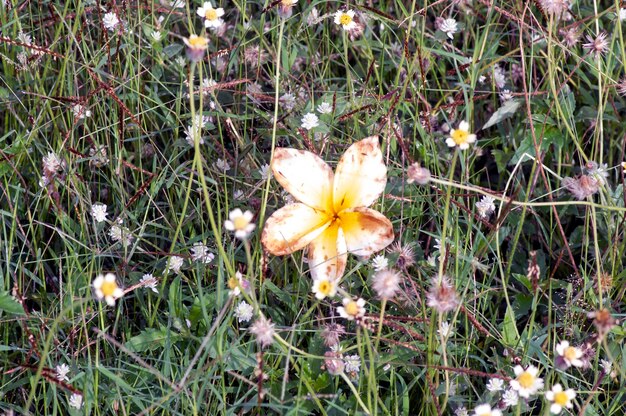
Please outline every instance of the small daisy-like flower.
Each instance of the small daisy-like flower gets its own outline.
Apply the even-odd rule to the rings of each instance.
[[[264,348],[270,345],[273,341],[274,333],[275,335],[274,325],[271,321],[266,318],[261,316],[254,322],[250,328],[250,332],[256,336],[256,340],[259,345]]]
[[[559,356],[563,361],[567,367],[573,366],[576,367],[582,367],[584,362],[580,359],[583,357],[583,351],[579,348],[570,345],[568,341],[561,341],[556,347],[556,351]]]
[[[324,325],[324,326],[321,336],[326,346],[331,347],[338,345],[340,337],[345,334],[345,329],[342,325],[334,323]]]
[[[162,38],[162,33],[159,31],[152,31],[150,34],[151,37],[154,42],[159,42]]]
[[[317,111],[321,114],[328,114],[332,113],[333,109],[332,110],[332,105],[327,102],[322,102],[321,104],[317,106]]]
[[[498,65],[494,65],[493,70],[492,78],[498,89],[500,89],[504,88],[506,82],[506,78],[504,70]]]
[[[187,126],[185,133],[186,136],[185,139],[189,146],[193,147],[195,146],[195,142],[196,134],[198,137],[198,141],[200,145],[204,145],[204,140],[201,134],[200,129],[200,128],[192,126]],[[220,160],[222,159],[217,159]]]
[[[127,227],[123,226],[123,220],[119,217],[111,227],[109,231],[109,235],[114,242],[120,242],[124,248],[130,246],[134,238],[130,231]]]
[[[443,321],[440,326],[437,332],[440,336],[446,339],[454,333],[454,330],[448,321]]]
[[[334,22],[339,25],[341,25],[344,30],[348,31],[352,30],[356,28],[357,24],[354,19],[356,13],[352,10],[345,11],[338,11],[335,13]]]
[[[497,378],[491,378],[486,385],[487,390],[491,392],[496,392],[500,391],[504,389],[504,380]]]
[[[327,297],[334,297],[337,291],[337,283],[335,280],[329,279],[322,277],[323,278],[314,279],[312,290],[315,295],[317,299],[321,300]]]
[[[93,204],[91,207],[91,214],[95,221],[99,223],[107,220],[107,205],[103,204],[100,204],[96,203],[98,204]]]
[[[69,401],[68,402],[69,406],[74,408],[77,409],[81,409],[83,403],[83,399],[82,395],[75,393],[73,393],[70,397]]]
[[[516,390],[519,396],[527,399],[532,395],[536,394],[544,385],[543,379],[538,377],[537,377],[539,369],[531,365],[525,370],[519,365],[514,367],[514,371],[516,378],[510,381],[510,387]]]
[[[601,185],[607,185],[607,178],[609,177],[608,166],[606,163],[600,164],[594,161],[590,161],[584,166],[584,170],[586,174],[593,178]]]
[[[180,273],[181,267],[183,266],[184,262],[184,258],[179,256],[170,256],[167,266],[167,270],[170,270],[176,273]]]
[[[508,389],[503,393],[502,398],[503,404],[507,407],[511,406],[515,406],[517,405],[519,401],[519,397],[516,391],[512,389]]]
[[[205,19],[204,23],[206,28],[212,28],[216,29],[220,27],[224,22],[221,18],[224,14],[224,8],[213,8],[213,5],[209,2],[204,2],[203,6],[197,9],[197,14],[201,17]]]
[[[103,23],[104,28],[110,31],[114,31],[118,25],[119,25],[120,21],[117,15],[113,12],[107,12],[103,17],[102,23]]]
[[[117,284],[116,280],[116,276],[112,273],[108,273],[105,275],[100,274],[96,277],[92,283],[93,287],[96,297],[100,300],[104,299],[110,307],[115,305],[115,300],[121,298],[123,295],[123,291]]]
[[[440,23],[439,28],[439,30],[446,34],[448,38],[452,39],[454,38],[454,34],[458,31],[458,26],[456,20],[452,18],[447,18],[449,19],[445,19]]]
[[[214,164],[215,168],[221,171],[225,172],[231,169],[231,167],[229,163],[225,160],[218,158]]]
[[[454,310],[459,304],[459,299],[454,287],[450,282],[447,276],[443,276],[440,278],[435,277],[431,281],[431,286],[427,295],[427,305],[435,309],[440,313],[443,313]]]
[[[358,298],[356,301],[349,298],[344,298],[342,302],[343,306],[338,307],[337,310],[340,316],[348,320],[353,320],[361,318],[365,315],[365,305],[366,303],[364,299]]]
[[[271,173],[269,164],[264,164],[258,171],[260,175],[263,180],[267,180],[270,174]]]
[[[207,38],[199,36],[193,34],[188,38],[183,38],[184,43],[188,47],[186,53],[188,58],[193,62],[197,62],[203,59],[206,49],[207,51],[209,41]]]
[[[67,364],[63,363],[64,364],[57,365],[55,368],[56,376],[57,380],[62,381],[69,381],[69,380],[67,376],[70,372],[70,368]]]
[[[454,416],[469,416],[469,412],[468,411],[464,406],[461,406],[454,410]]]
[[[350,373],[352,375],[356,375],[359,373],[361,366],[361,360],[359,355],[349,355],[351,356],[346,356],[344,359],[344,370],[346,373]]]
[[[87,117],[91,117],[91,111],[84,106],[80,104],[76,104],[72,107],[72,111],[75,117],[79,119],[83,119]]]
[[[474,409],[474,415],[472,416],[501,416],[502,414],[500,410],[494,409],[491,408],[491,405],[487,404],[483,404],[478,406]]]
[[[338,375],[344,372],[345,364],[345,360],[344,362],[343,356],[340,352],[333,350],[325,352],[324,366],[330,375]]]
[[[411,184],[411,183],[415,182],[419,185],[424,185],[428,183],[431,178],[431,174],[429,170],[420,166],[421,165],[417,162],[412,164],[411,164],[407,170],[407,177],[408,175],[407,183]]]
[[[144,287],[151,290],[155,293],[159,294],[157,287],[158,280],[152,275],[152,274],[148,273],[142,276],[139,283]]]
[[[42,158],[43,171],[45,176],[52,176],[62,169],[65,164],[56,154],[52,152],[48,152],[48,154]]]
[[[236,307],[234,311],[234,315],[238,320],[238,322],[248,322],[252,319],[254,311],[253,307],[245,301],[241,301]]]
[[[626,20],[626,8],[620,8],[619,13],[619,20],[622,21]]]
[[[314,128],[319,126],[319,118],[313,113],[307,113],[302,117],[301,122],[301,127],[310,130]]]
[[[240,190],[235,190],[233,194],[233,198],[236,200],[242,200],[244,197],[244,192]]]
[[[483,196],[480,201],[476,202],[475,205],[477,212],[481,218],[487,218],[494,212],[496,208],[494,204],[495,199],[490,196]]]
[[[554,414],[558,414],[565,408],[569,409],[573,407],[572,401],[576,395],[575,391],[572,389],[568,389],[564,391],[561,385],[557,383],[553,386],[551,390],[546,392],[545,395],[546,399],[552,403],[550,407],[550,412]]]
[[[235,237],[242,240],[248,238],[249,234],[255,229],[255,224],[252,223],[253,215],[250,211],[241,212],[243,211],[238,208],[229,213],[229,220],[226,220],[224,226],[227,230],[235,232]]]
[[[294,94],[288,93],[284,93],[280,98],[280,102],[284,108],[288,111],[292,111],[296,104],[296,98]]]
[[[371,263],[375,271],[379,271],[387,269],[389,264],[388,260],[385,256],[381,255],[376,255],[373,259]]]
[[[228,280],[227,284],[229,288],[229,296],[235,297],[241,295],[241,290],[247,288],[247,283],[240,272],[236,272],[234,277],[232,277]]]
[[[608,36],[607,32],[600,32],[595,38],[590,35],[586,35],[587,42],[582,45],[590,54],[594,55],[596,59],[602,56],[608,51],[609,47],[609,42],[607,38]]]
[[[384,269],[375,273],[372,279],[372,288],[376,293],[380,299],[392,299],[400,289],[401,274],[395,270]]]
[[[196,242],[191,249],[191,257],[193,261],[200,262],[206,264],[208,264],[212,262],[214,258],[214,254],[210,252],[208,247],[200,242]]]
[[[293,7],[297,4],[298,0],[280,0],[279,4],[278,5],[278,16],[284,19],[291,17],[291,16],[293,12]]]
[[[450,137],[446,138],[446,144],[450,147],[454,147],[458,146],[460,150],[465,150],[469,148],[469,144],[476,142],[476,135],[469,133],[469,123],[465,121],[461,121],[457,129],[452,129],[450,133]]]

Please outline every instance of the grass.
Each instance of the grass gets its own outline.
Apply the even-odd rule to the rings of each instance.
[[[622,415],[626,412],[624,298],[624,143],[624,37],[617,2],[575,1],[569,21],[548,12],[551,1],[404,2],[383,0],[363,3],[299,2],[288,19],[278,16],[279,5],[237,1],[213,5],[226,9],[221,29],[205,31],[195,2],[172,8],[169,2],[19,2],[8,0],[0,4],[0,105],[0,323],[0,410],[8,415],[153,414],[461,415],[485,403],[507,415],[550,414],[549,390],[557,383],[577,393],[565,415]],[[373,134],[380,137],[388,185],[372,207],[392,221],[396,242],[381,253],[401,276],[400,290],[392,299],[380,300],[371,282],[379,277],[370,259],[350,255],[337,297],[317,301],[304,253],[276,257],[263,250],[261,235],[266,219],[289,201],[289,196],[266,169],[277,146],[313,151],[334,168],[349,145]],[[546,387],[515,405],[506,405],[502,392],[486,389],[489,379],[501,379],[508,389],[517,365],[537,367]],[[126,293],[112,307],[97,299],[91,285],[97,275],[113,272]],[[256,228],[247,240],[238,239],[223,225],[234,208],[252,211]],[[433,288],[445,274],[461,301],[443,314],[431,305]],[[446,138],[465,119],[479,139],[466,151],[447,147]],[[184,39],[194,32],[210,39],[206,58],[194,64],[185,58]],[[366,317],[356,322],[339,317],[342,296],[366,299]],[[272,344],[263,349],[249,329],[262,314],[276,326]],[[584,353],[581,367],[566,366],[555,347],[564,339]],[[340,8],[355,9],[361,30],[344,31],[333,19]],[[426,185],[409,182],[410,166],[417,162],[433,175]],[[237,297],[229,295],[229,281],[239,271],[252,287]],[[455,18],[459,26],[451,39],[438,29],[437,17]],[[345,329],[335,350],[323,343],[334,323]],[[203,243],[215,257],[208,263],[193,260],[192,247]],[[250,323],[238,320],[236,310],[244,298],[255,313]],[[107,204],[107,221],[97,222],[90,211],[95,203]],[[316,113],[320,124],[309,131],[300,125],[306,113]],[[60,163],[41,185],[50,151]],[[481,214],[479,200],[493,196],[495,211]],[[207,124],[186,138],[187,127],[204,115]],[[140,279],[149,272],[158,280],[155,293]],[[56,377],[61,363],[70,366],[66,381]],[[606,42],[585,47],[606,30]],[[325,115],[315,110],[325,101],[333,110]],[[122,21],[109,31],[110,11]],[[179,273],[172,266],[177,256],[184,260]]]

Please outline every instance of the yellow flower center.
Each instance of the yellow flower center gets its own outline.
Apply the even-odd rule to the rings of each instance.
[[[466,143],[468,138],[469,134],[468,132],[460,129],[453,129],[450,135],[454,142],[458,145],[460,145]]]
[[[320,282],[319,287],[319,292],[327,296],[329,295],[332,289],[332,285],[329,281],[325,280],[325,281]]]
[[[208,44],[208,39],[195,35],[193,35],[188,38],[188,42],[191,48],[197,49],[206,48]]]
[[[554,393],[554,403],[555,403],[563,407],[566,406],[569,401],[566,393],[562,391],[563,392],[560,392]]]
[[[234,228],[237,230],[245,230],[249,223],[249,222],[243,215],[238,217],[233,220]]]
[[[575,360],[577,357],[577,349],[574,347],[570,346],[566,348],[563,354],[563,356],[566,360],[571,361]]]
[[[227,284],[230,289],[233,290],[238,287],[239,283],[238,284],[238,279],[237,279],[233,277],[229,279]]]
[[[345,13],[341,15],[339,20],[341,25],[346,26],[350,24],[353,20],[351,16],[349,14]]]
[[[524,388],[524,389],[528,389],[532,387],[536,378],[533,375],[528,372],[525,372],[518,376],[517,381],[519,382],[520,386]]]
[[[212,21],[217,19],[218,18],[216,9],[214,9],[210,8],[212,9],[207,9],[205,12],[205,18],[208,20]]]
[[[104,281],[100,289],[105,297],[109,296],[113,296],[114,293],[117,288],[117,285],[115,281]]]
[[[344,309],[348,315],[355,316],[357,315],[359,311],[359,307],[356,301],[350,301],[344,308]]]

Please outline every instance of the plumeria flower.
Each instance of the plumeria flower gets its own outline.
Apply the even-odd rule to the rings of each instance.
[[[314,282],[312,290],[316,298],[320,300],[324,299],[326,297],[332,297],[336,295],[337,289],[337,283],[335,280],[324,278],[314,279]]]
[[[544,384],[543,379],[537,377],[539,369],[531,365],[525,370],[519,365],[514,367],[514,371],[516,378],[510,381],[510,387],[516,390],[519,396],[524,398],[528,398],[532,395],[536,394],[539,389],[543,388]]]
[[[225,22],[221,18],[224,14],[224,8],[213,8],[213,5],[209,2],[204,2],[203,6],[197,9],[197,14],[201,17],[205,19],[204,23],[206,28],[218,28]]]
[[[312,277],[316,279],[339,280],[345,270],[348,252],[361,256],[368,256],[387,247],[394,239],[392,224],[383,214],[368,208],[382,193],[386,184],[386,170],[377,137],[369,137],[350,146],[338,163],[336,173],[318,156],[306,151],[281,148],[276,149],[271,165],[274,177],[299,202],[287,205],[272,214],[265,224],[261,240],[263,245],[271,254],[280,256],[292,253],[308,246],[308,262]]]
[[[469,144],[476,142],[476,134],[469,134],[469,124],[465,121],[461,121],[457,129],[452,129],[450,133],[450,137],[446,138],[446,144],[450,147],[454,147],[458,146],[460,150],[465,150],[469,148]]]
[[[344,298],[342,302],[343,306],[338,307],[337,311],[341,317],[349,320],[353,320],[361,318],[365,315],[365,301],[361,298],[357,299],[356,301],[350,298]]]
[[[112,273],[108,273],[105,275],[100,274],[96,277],[92,283],[96,297],[100,300],[104,299],[110,307],[115,305],[115,300],[121,298],[123,295],[123,291],[117,284],[116,280],[116,276]]]
[[[354,29],[357,25],[355,21],[354,22],[355,12],[352,10],[345,11],[338,11],[335,13],[334,22],[337,24],[341,25],[344,30],[349,31]]]
[[[570,345],[568,341],[561,341],[556,347],[556,352],[566,365],[566,367],[574,366],[575,367],[582,367],[584,362],[580,359],[583,357],[583,351],[579,348]]]
[[[501,416],[502,414],[500,410],[494,409],[491,408],[491,405],[487,404],[481,404],[474,409],[474,415],[472,416]]]
[[[249,235],[255,228],[255,224],[252,223],[253,214],[249,211],[242,212],[238,207],[229,213],[229,220],[225,221],[224,225],[227,230],[235,232],[235,237],[241,239],[246,239]]]
[[[187,47],[187,57],[193,62],[197,62],[203,59],[206,50],[207,50],[209,41],[207,38],[193,34],[188,38],[183,38],[184,43]]]
[[[558,414],[565,408],[569,409],[573,407],[572,401],[576,395],[575,391],[572,389],[568,389],[564,391],[561,385],[557,383],[553,386],[551,390],[546,392],[545,395],[546,399],[552,403],[550,408],[550,412],[554,414]]]

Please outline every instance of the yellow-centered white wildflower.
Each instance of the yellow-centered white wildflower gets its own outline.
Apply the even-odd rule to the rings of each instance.
[[[307,151],[277,147],[271,166],[275,179],[299,202],[287,205],[277,211],[267,220],[262,235],[262,243],[270,253],[278,256],[292,253],[308,246],[308,257],[311,274],[314,279],[338,280],[343,274],[346,266],[348,252],[361,256],[368,256],[388,246],[394,239],[392,224],[383,214],[369,208],[384,191],[387,171],[377,137],[373,136],[357,142],[350,146],[341,158],[334,174],[330,166],[315,154]]]

